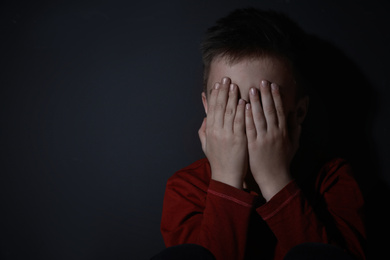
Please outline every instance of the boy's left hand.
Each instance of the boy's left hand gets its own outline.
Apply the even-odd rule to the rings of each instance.
[[[250,90],[250,104],[247,104],[246,111],[246,132],[248,141],[249,163],[252,174],[260,189],[264,198],[268,201],[278,192],[292,180],[290,173],[290,164],[298,148],[298,143],[300,132],[300,125],[295,121],[291,129],[291,133],[288,132],[287,122],[278,85],[263,80],[260,88],[262,105],[261,106],[259,92],[255,87]]]

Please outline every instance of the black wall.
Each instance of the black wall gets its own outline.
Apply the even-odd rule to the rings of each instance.
[[[390,64],[389,3],[383,0],[359,1],[261,0],[233,1],[154,1],[46,1],[11,1],[1,4],[0,99],[0,178],[1,202],[0,243],[1,259],[147,259],[165,247],[159,229],[165,181],[176,171],[203,156],[197,134],[204,115],[201,103],[202,73],[199,45],[203,32],[218,18],[238,7],[252,6],[285,12],[308,32],[316,35],[318,51],[313,63],[318,69],[312,74],[322,87],[319,97],[325,106],[330,107],[328,118],[331,125],[330,140],[346,141],[343,148],[358,168],[358,176],[366,195],[369,213],[368,222],[371,247],[382,257],[380,247],[386,244],[375,238],[383,234],[388,237],[389,225],[384,206],[388,205],[390,178],[389,150],[390,82]]]

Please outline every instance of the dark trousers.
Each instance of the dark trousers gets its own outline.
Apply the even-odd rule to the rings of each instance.
[[[150,259],[153,260],[215,260],[215,258],[211,252],[205,248],[201,246],[193,244],[183,244],[177,246],[169,247],[165,249],[160,253],[152,258]]]
[[[292,248],[286,255],[284,260],[355,260],[352,257],[341,249],[332,245],[317,243],[305,243]],[[215,258],[210,251],[201,246],[193,244],[185,244],[167,248],[157,255],[150,260],[215,260]]]

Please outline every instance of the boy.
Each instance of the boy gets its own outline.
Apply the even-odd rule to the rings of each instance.
[[[161,230],[167,247],[183,244],[196,244],[208,249],[217,260],[236,259],[283,259],[290,250],[299,245],[310,242],[333,245],[360,259],[366,258],[362,246],[365,240],[365,233],[361,214],[363,202],[358,186],[352,176],[350,166],[342,159],[330,159],[313,176],[302,174],[297,153],[302,124],[308,111],[308,99],[303,78],[301,55],[304,50],[304,34],[283,15],[251,9],[242,9],[234,12],[218,21],[216,25],[208,30],[202,46],[205,84],[202,100],[207,115],[199,131],[199,135],[203,150],[207,158],[200,160],[176,173],[168,181],[164,200]]]

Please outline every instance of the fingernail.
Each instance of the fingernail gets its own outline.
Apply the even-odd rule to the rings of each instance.
[[[263,87],[267,87],[269,84],[269,82],[265,80],[261,80],[263,81],[261,82]]]
[[[239,100],[238,104],[241,105],[246,102],[242,99],[239,99]]]
[[[224,77],[222,81],[223,84],[227,84],[229,80],[229,78],[225,77]]]
[[[274,90],[278,90],[279,87],[277,87],[279,86],[274,83],[271,84],[271,89]]]
[[[256,95],[256,88],[251,88],[250,92],[251,92],[252,95]]]
[[[246,109],[249,110],[251,107],[250,103],[247,103],[246,105]]]
[[[234,84],[230,84],[230,91],[234,91],[235,89],[235,85]]]
[[[216,90],[220,88],[220,83],[216,83],[215,86],[215,88]]]

